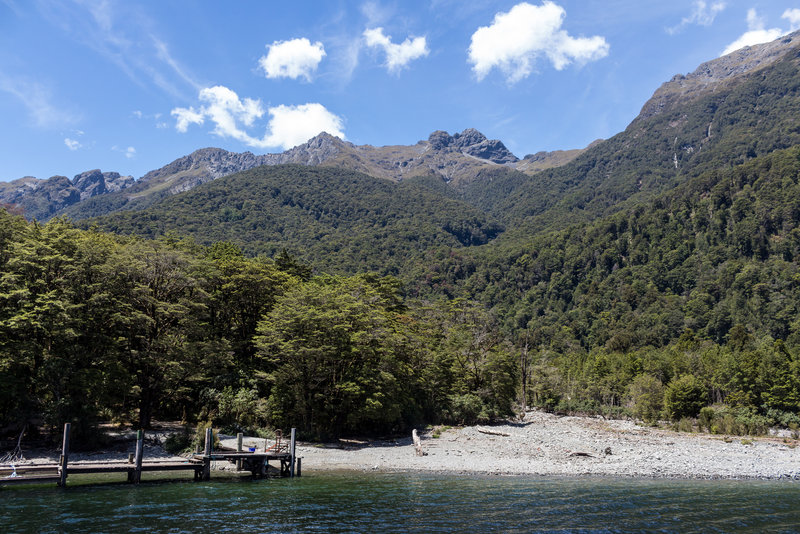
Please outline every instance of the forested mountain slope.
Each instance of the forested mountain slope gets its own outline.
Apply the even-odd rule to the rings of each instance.
[[[748,48],[709,62],[688,76],[678,76],[660,88],[625,131],[592,147],[566,165],[540,173],[516,187],[492,209],[492,213],[502,215],[507,223],[525,220],[523,224],[508,224],[520,232],[527,233],[556,228],[578,220],[589,220],[649,199],[708,170],[728,167],[800,143],[800,32],[795,32],[775,42]],[[505,238],[513,239],[516,233],[511,231]]]
[[[539,345],[560,352],[604,347],[613,350],[666,346],[688,329],[707,339],[723,344],[736,324],[753,333],[800,344],[800,284],[800,147],[796,147],[768,154],[738,166],[707,171],[670,192],[607,217],[509,243],[495,243],[480,250],[457,252],[444,257],[432,252],[411,277],[421,292],[435,291],[477,299],[504,317],[508,329],[526,334]]]
[[[98,225],[100,229],[153,237],[170,232],[191,236],[199,242],[207,244],[222,240],[238,243],[249,253],[272,255],[285,248],[319,269],[331,272],[353,272],[376,271],[386,274],[399,273],[408,262],[418,259],[424,251],[439,247],[460,248],[486,244],[503,231],[503,227],[480,210],[415,181],[397,183],[342,169],[293,165],[260,167],[219,179],[166,199],[145,210],[121,212],[83,222],[83,226]]]

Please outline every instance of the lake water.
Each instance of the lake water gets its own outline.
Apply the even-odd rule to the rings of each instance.
[[[800,482],[644,480],[585,478],[452,476],[421,474],[335,473],[305,472],[303,478],[256,481],[219,478],[210,482],[150,482],[135,486],[120,484],[67,487],[66,491],[55,488],[0,488],[0,532],[110,532],[249,532],[655,532],[800,532]]]

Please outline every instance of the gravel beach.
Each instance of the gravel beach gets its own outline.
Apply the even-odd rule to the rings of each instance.
[[[448,429],[435,438],[429,432],[421,435],[424,456],[417,456],[410,438],[396,441],[364,442],[342,441],[335,445],[319,445],[301,444],[298,449],[304,471],[345,469],[387,471],[415,471],[509,475],[602,476],[676,478],[723,478],[800,479],[800,448],[796,448],[798,442],[788,437],[751,438],[677,432],[640,425],[630,421],[585,417],[560,416],[534,411],[527,413],[524,422]]]

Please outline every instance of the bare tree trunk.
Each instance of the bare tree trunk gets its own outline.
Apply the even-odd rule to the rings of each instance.
[[[412,432],[412,437],[417,456],[424,456],[424,452],[423,452],[420,439],[416,430],[417,429],[413,429]]]
[[[27,428],[27,423],[23,428],[18,438],[16,446],[13,450],[0,458],[0,462],[5,463],[11,463],[18,462],[24,459],[21,448],[21,441],[25,432]]]

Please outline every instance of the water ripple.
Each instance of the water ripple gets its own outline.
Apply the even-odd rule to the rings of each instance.
[[[209,483],[148,483],[135,487],[120,485],[75,487],[62,491],[55,489],[4,490],[0,499],[0,522],[3,532],[244,532],[526,532],[578,533],[589,532],[800,532],[800,484],[789,482],[637,480],[590,478],[580,479],[516,477],[441,476],[416,474],[365,474],[343,473],[315,474],[308,472],[303,478],[288,480],[250,481],[216,481]]]

